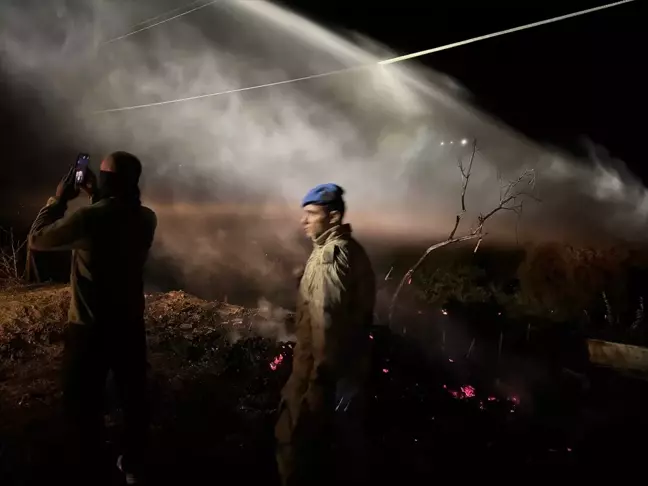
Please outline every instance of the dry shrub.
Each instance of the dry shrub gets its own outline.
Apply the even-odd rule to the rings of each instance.
[[[203,356],[206,348],[215,350],[215,341],[228,340],[231,344],[241,338],[259,334],[259,330],[271,327],[268,323],[276,317],[275,313],[267,317],[256,311],[225,303],[206,301],[180,291],[146,295],[147,306],[145,317],[151,350],[170,350],[184,357],[190,352]],[[0,360],[22,359],[41,354],[47,347],[60,341],[67,319],[67,310],[70,302],[69,287],[62,285],[38,285],[34,286],[13,287],[0,292]]]
[[[208,327],[215,327],[220,325],[233,324],[250,313],[245,308],[224,303],[206,301],[181,291],[172,291],[167,293],[151,294],[147,295],[146,324],[153,329],[160,326],[172,328],[190,329]]]
[[[66,286],[40,285],[36,286],[11,287],[0,293],[0,360],[4,360],[25,357],[39,353],[43,348],[58,341],[62,335],[67,316],[70,299],[69,291]]]

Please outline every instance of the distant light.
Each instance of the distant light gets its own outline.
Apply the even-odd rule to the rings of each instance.
[[[466,145],[468,142],[468,140],[466,139],[462,139],[461,142],[462,145]]]
[[[441,311],[444,316],[447,316],[448,315],[448,311],[444,309],[441,310]]]
[[[450,144],[453,144],[455,142],[451,141]]]
[[[439,144],[442,146],[446,145],[445,144],[445,142],[443,141]]]

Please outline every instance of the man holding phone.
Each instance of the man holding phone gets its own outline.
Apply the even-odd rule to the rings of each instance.
[[[143,269],[152,243],[157,223],[155,213],[141,204],[138,184],[142,169],[140,161],[133,155],[125,152],[114,152],[101,163],[99,181],[88,167],[89,155],[80,153],[77,162],[59,184],[55,195],[39,213],[30,231],[29,244],[33,251],[72,251],[71,300],[66,331],[63,369],[64,406],[79,464],[76,471],[83,484],[98,484],[109,477],[109,471],[103,467],[103,393],[108,372],[112,371],[123,406],[124,416],[124,452],[117,462],[128,484],[137,484],[141,479],[148,431],[147,366],[144,315]],[[81,190],[91,198],[92,203],[66,216],[67,204],[78,196]]]

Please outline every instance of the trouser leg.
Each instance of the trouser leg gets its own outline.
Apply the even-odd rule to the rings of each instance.
[[[297,399],[295,403],[300,403],[299,407],[288,406],[287,402],[282,402],[280,409],[279,418],[275,428],[275,433],[277,441],[277,462],[283,486],[306,485],[310,486],[331,484],[332,474],[334,470],[331,453],[332,433],[331,410],[321,407],[314,406],[304,399]],[[294,409],[299,410],[295,415]]]
[[[123,456],[124,463],[128,469],[135,469],[143,467],[146,457],[150,419],[147,372],[147,352],[145,331],[143,325],[138,325],[113,335],[110,340],[111,350],[111,367],[113,372],[116,389],[122,406],[124,422],[123,437]]]
[[[357,486],[368,484],[369,478],[369,460],[370,456],[369,443],[366,434],[366,414],[364,396],[356,395],[347,409],[339,409],[335,412],[334,425],[335,440],[334,455],[334,460],[336,467],[336,484],[343,485],[347,484]]]
[[[102,466],[103,438],[103,394],[108,367],[100,336],[97,331],[89,326],[72,324],[66,331],[63,367],[64,414],[68,428],[68,441],[70,446],[72,467],[82,476],[95,473]]]
[[[275,426],[276,450],[276,457],[279,475],[283,486],[288,486],[294,474],[295,464],[295,453],[292,434],[293,432],[292,419],[288,408],[285,402],[281,402],[279,410],[279,415],[278,420]]]

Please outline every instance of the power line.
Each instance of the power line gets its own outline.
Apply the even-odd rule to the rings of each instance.
[[[185,5],[171,9],[167,11],[150,18],[146,19],[135,24],[131,25],[129,32],[133,30],[141,25],[148,24],[148,23],[171,14],[180,10],[184,10],[185,9],[193,6],[200,3],[203,3],[204,0],[197,0]]]
[[[376,64],[368,64],[349,68],[345,68],[334,71],[285,80],[247,87],[240,88],[193,96],[184,98],[151,103],[111,109],[101,110],[93,113],[98,114],[124,111],[156,106],[160,106],[173,103],[196,100],[204,98],[247,91],[257,89],[281,85],[301,81],[325,77],[343,73],[347,73],[354,70],[364,69],[368,67],[374,67]]]
[[[378,64],[385,65],[403,61],[419,57],[433,53],[476,42],[503,35],[540,26],[595,12],[631,2],[635,0],[623,0],[618,2],[597,7],[541,21],[501,31],[442,46],[397,57],[379,62]]]
[[[624,0],[617,2],[568,14],[537,22],[493,33],[438,47],[368,64],[331,71],[297,78],[240,88],[176,99],[144,104],[95,111],[94,114],[100,114],[126,111],[183,102],[264,88],[314,79],[321,78],[382,65],[392,64],[465,45],[503,35],[552,23],[632,2],[633,0]],[[197,8],[201,8],[208,5],[207,4]],[[150,28],[159,24],[153,24]],[[131,35],[136,32],[126,35]]]
[[[104,42],[100,45],[100,47],[123,39],[155,27],[186,15],[214,4],[221,0],[214,0],[201,5],[200,5],[182,13],[171,17],[148,26],[137,29],[128,33]],[[141,25],[149,22],[168,14],[178,10],[180,8],[177,8],[164,13],[135,25]],[[181,8],[186,8],[198,2],[193,2]]]

